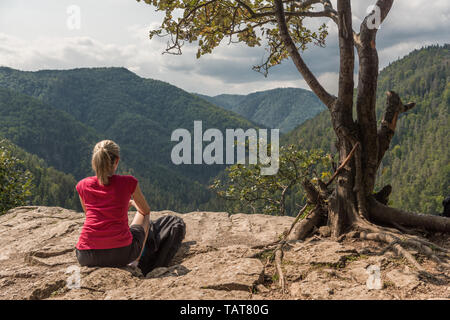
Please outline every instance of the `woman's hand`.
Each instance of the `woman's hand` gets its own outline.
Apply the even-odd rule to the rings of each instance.
[[[132,207],[135,207],[136,209],[136,205],[134,201],[134,200],[131,199],[129,202],[128,210],[129,209]]]

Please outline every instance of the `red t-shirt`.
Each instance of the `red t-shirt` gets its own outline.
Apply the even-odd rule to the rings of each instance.
[[[129,175],[114,175],[109,178],[109,184],[104,186],[100,185],[96,176],[88,177],[78,182],[76,188],[85,205],[86,211],[86,218],[76,248],[80,250],[91,249],[106,249],[124,247],[130,245],[132,241],[132,236],[129,229],[128,222],[128,207],[129,201],[136,188],[138,182],[137,179]]]

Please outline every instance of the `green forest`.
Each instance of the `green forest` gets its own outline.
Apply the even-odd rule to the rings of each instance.
[[[57,170],[70,174],[77,180],[93,174],[90,165],[91,151],[95,143],[103,139],[112,139],[121,146],[122,161],[119,167],[121,173],[133,174],[139,179],[142,189],[150,200],[153,209],[169,209],[183,211],[195,210],[211,200],[212,194],[207,187],[209,179],[224,169],[223,165],[208,166],[174,165],[170,160],[171,149],[175,143],[170,141],[171,132],[179,127],[192,131],[194,120],[203,120],[203,126],[221,129],[258,127],[257,125],[230,111],[225,110],[165,82],[141,78],[124,68],[101,68],[54,71],[24,72],[8,68],[0,68],[0,135],[25,150],[40,157]],[[65,202],[59,204],[64,207]]]
[[[214,178],[224,174],[225,165],[175,165],[171,163],[170,152],[175,142],[170,142],[171,132],[177,128],[185,128],[192,132],[194,120],[202,120],[204,128],[235,128],[282,127],[286,133],[282,138],[282,145],[293,144],[304,150],[320,149],[327,153],[335,154],[334,136],[328,111],[319,112],[325,108],[311,92],[300,89],[288,88],[271,90],[245,95],[222,95],[210,97],[189,93],[165,82],[141,78],[124,68],[98,68],[57,71],[49,70],[25,72],[4,67],[0,69],[0,142],[22,161],[22,166],[31,173],[33,186],[27,203],[80,209],[74,186],[78,180],[93,174],[90,164],[91,151],[96,142],[108,138],[120,143],[122,158],[118,173],[133,174],[138,178],[153,210],[167,209],[184,212],[200,209],[219,211],[231,208],[224,200],[218,199],[210,188]],[[378,79],[377,111],[379,120],[384,107],[386,90],[395,90],[405,102],[412,101],[417,103],[416,107],[401,117],[389,151],[384,158],[377,182],[378,188],[391,183],[393,190],[390,201],[393,206],[415,212],[438,213],[442,211],[442,201],[450,192],[449,108],[450,104],[449,64],[450,60],[450,45],[432,46],[414,51],[383,69]],[[300,190],[294,190],[287,198],[287,214],[296,214],[294,204],[302,196]]]

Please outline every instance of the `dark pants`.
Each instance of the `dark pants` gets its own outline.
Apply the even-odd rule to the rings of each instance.
[[[140,225],[130,225],[130,231],[133,238],[131,244],[124,247],[108,249],[96,249],[80,250],[76,249],[76,256],[81,266],[96,267],[122,267],[134,261],[138,258],[143,246],[145,238],[145,233],[144,228]]]
[[[141,257],[138,265],[144,276],[146,274],[155,268],[168,266],[181,245],[186,233],[186,227],[184,221],[177,216],[167,215],[150,222],[150,228],[148,237]]]

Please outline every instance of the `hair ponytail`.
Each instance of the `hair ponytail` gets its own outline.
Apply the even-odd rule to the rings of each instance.
[[[114,165],[115,161],[120,157],[120,149],[118,145],[114,142],[110,140],[104,140],[97,143],[93,149],[92,162],[92,167],[95,172],[100,184],[105,185],[109,184],[109,176],[113,175]]]

